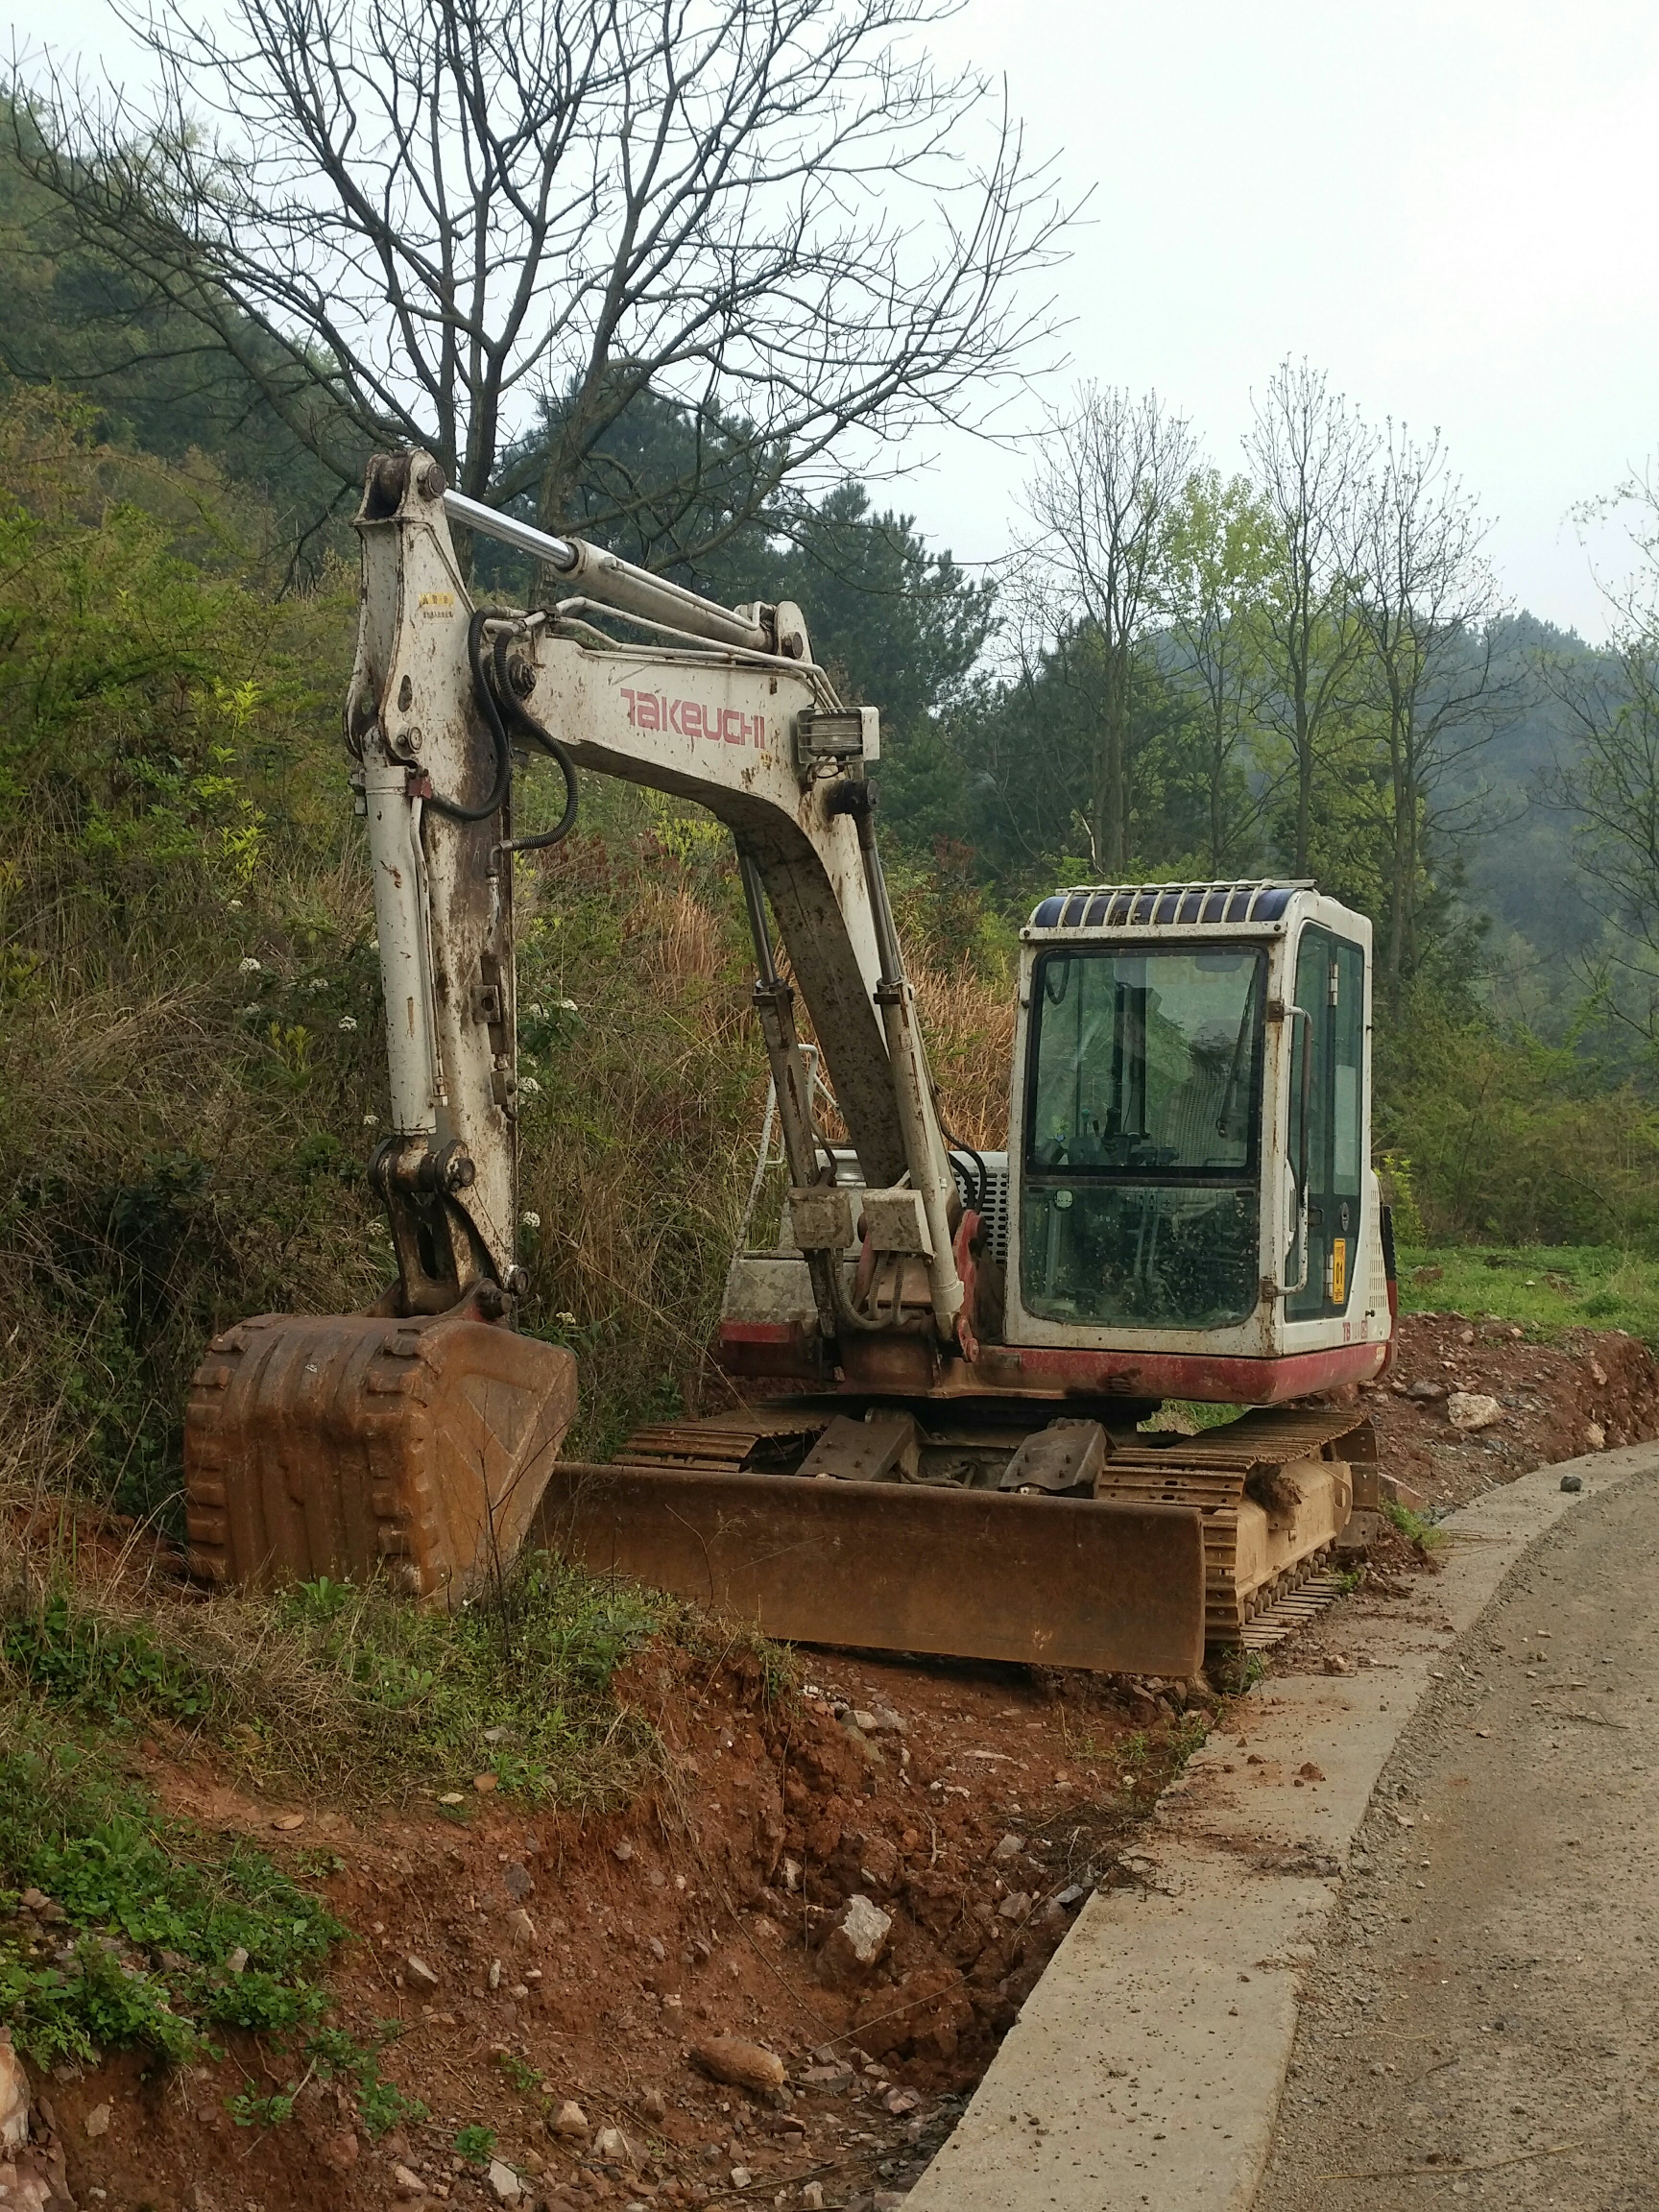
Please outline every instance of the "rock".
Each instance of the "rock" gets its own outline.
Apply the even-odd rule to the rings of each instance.
[[[435,1990],[440,1984],[440,1976],[419,1956],[411,1954],[405,1959],[405,1970],[412,1981],[419,1986]]]
[[[1340,1654],[1327,1654],[1323,1662],[1323,1671],[1329,1674],[1345,1674],[1348,1671],[1348,1661]]]
[[[1302,1779],[1310,1781],[1323,1781],[1326,1777],[1323,1770],[1313,1762],[1310,1761],[1305,1763],[1298,1768],[1298,1774]]]
[[[493,1793],[498,1790],[498,1777],[493,1771],[474,1775],[472,1783],[473,1790],[479,1793]]]
[[[873,1734],[878,1732],[878,1724],[876,1714],[865,1709],[854,1708],[851,1713],[853,1722],[863,1734]]]
[[[1579,1493],[1583,1489],[1583,1479],[1575,1473],[1562,1476],[1559,1487],[1562,1492],[1571,1493]]]
[[[227,1956],[225,1962],[228,1971],[234,1975],[241,1975],[246,1969],[250,1961],[250,1955],[246,1947],[236,1946]]]
[[[1473,1344],[1475,1340],[1475,1330],[1471,1327],[1466,1327],[1459,1332],[1459,1342],[1465,1345]]]
[[[593,2142],[593,2155],[603,2162],[635,2168],[641,2162],[639,2152],[621,2129],[613,2127],[600,2129]]]
[[[551,2132],[558,2136],[569,2138],[586,2135],[589,2129],[589,2123],[580,2105],[572,2100],[565,2100],[555,2116],[548,2124]]]
[[[515,1904],[521,1904],[526,1897],[534,1892],[534,1882],[526,1867],[520,1862],[508,1864],[503,1877],[504,1887]]]
[[[27,1911],[36,1913],[42,1912],[50,1902],[46,1895],[36,1887],[31,1887],[24,1889],[20,1894],[20,1905]]]
[[[112,2104],[107,2101],[92,2107],[86,2114],[83,2123],[84,2131],[89,2139],[99,2139],[108,2131],[112,2119]]]
[[[423,2197],[426,2193],[424,2182],[404,2164],[394,2164],[392,2175],[393,2185],[399,2195],[408,2199]]]
[[[634,1845],[625,1839],[613,1845],[613,1855],[619,1863],[626,1863],[634,1858]]]
[[[917,2091],[902,2087],[895,2087],[889,2091],[883,2100],[885,2109],[894,2116],[905,2116],[916,2111],[922,2103]]]
[[[1029,1893],[1016,1892],[1004,1897],[996,1908],[998,1916],[1011,1921],[1022,1920],[1028,1913],[1032,1901]]]
[[[505,2203],[517,2203],[521,2199],[523,2194],[518,2175],[513,2168],[500,2159],[492,2159],[488,2169],[487,2179],[498,2200]]]
[[[892,1925],[892,1916],[859,1892],[850,1897],[826,1935],[818,1956],[819,1979],[831,1985],[852,1982],[871,1972],[883,1955]]]
[[[995,1863],[1005,1863],[1018,1857],[1024,1847],[1024,1839],[1017,1834],[1010,1832],[1005,1834],[996,1847],[992,1855]]]
[[[860,1874],[874,1886],[886,1889],[895,1887],[899,1879],[902,1863],[898,1849],[887,1837],[875,1836],[863,1839],[859,1868]]]
[[[1406,1386],[1403,1393],[1408,1400],[1419,1403],[1434,1403],[1447,1396],[1447,1388],[1445,1384],[1427,1379],[1420,1379]]]
[[[29,2130],[30,2090],[27,2075],[11,2043],[9,2032],[0,2029],[0,2149],[11,2149],[26,2143]]]
[[[735,2189],[740,2190],[748,2188],[753,2177],[749,2170],[741,2166],[734,2166],[730,2173],[731,2185]]]
[[[761,2046],[727,2033],[703,2039],[692,2046],[691,2058],[704,2071],[719,2080],[765,2095],[783,2084],[786,2070],[781,2060]]]
[[[279,1815],[273,1819],[271,1825],[275,1830],[288,1832],[295,1830],[304,1824],[305,1815],[300,1811]]]
[[[854,2077],[853,2068],[849,2064],[830,2062],[816,2065],[805,2069],[800,2078],[801,2086],[838,2096],[852,2086]]]
[[[804,2212],[824,2212],[825,2202],[823,2185],[815,2179],[803,2184],[800,2197],[800,2202]]]
[[[1495,1396],[1458,1391],[1451,1394],[1447,1402],[1448,1416],[1454,1428],[1464,1433],[1478,1432],[1493,1426],[1503,1418],[1503,1407]]]
[[[1586,1425],[1585,1435],[1587,1446],[1591,1451],[1599,1452],[1605,1448],[1605,1432],[1601,1423],[1592,1421]]]
[[[640,2107],[648,2119],[654,2122],[661,2122],[665,2118],[667,2109],[666,2101],[661,2089],[653,2086],[645,2088],[640,2097]]]
[[[905,2201],[905,2193],[878,2189],[871,2199],[871,2212],[902,2212]]]
[[[534,1942],[537,1938],[536,1925],[532,1917],[524,1908],[520,1907],[508,1915],[507,1924],[509,1933],[519,1942]]]
[[[360,2146],[354,2131],[349,2128],[344,2128],[325,2137],[318,2149],[323,2163],[332,2171],[344,2173],[355,2166],[360,2154]]]
[[[1589,1362],[1589,1372],[1593,1382],[1598,1387],[1605,1387],[1608,1379],[1606,1373],[1598,1360],[1592,1358]]]

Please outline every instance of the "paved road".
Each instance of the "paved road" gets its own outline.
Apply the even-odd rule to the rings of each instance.
[[[1659,2212],[1659,1477],[1645,1477],[1573,1509],[1511,1576],[1496,1603],[1447,1660],[1445,1677],[1396,1747],[1358,1841],[1352,1876],[1309,1980],[1274,2149],[1254,2212],[1417,2212],[1461,2197],[1528,2212]]]

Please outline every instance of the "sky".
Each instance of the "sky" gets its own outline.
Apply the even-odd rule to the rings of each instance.
[[[1489,549],[1506,595],[1551,620],[1598,637],[1606,626],[1596,572],[1618,573],[1623,541],[1605,528],[1587,553],[1568,514],[1659,451],[1658,11],[1631,0],[1393,0],[1385,10],[1287,0],[969,0],[930,39],[944,63],[973,64],[1007,92],[1035,154],[1052,156],[1062,195],[1090,201],[1066,264],[1042,280],[1065,327],[1047,378],[1009,405],[1007,432],[1029,433],[1082,377],[1158,394],[1192,418],[1215,465],[1237,467],[1251,398],[1285,356],[1307,356],[1371,417],[1442,431],[1454,464],[1493,519]],[[1015,535],[1030,447],[943,432],[916,444],[893,497],[963,561],[995,563]],[[121,71],[123,42],[102,0],[58,0],[50,42]]]
[[[1065,187],[1093,194],[1070,264],[1053,279],[1070,361],[1053,399],[1080,375],[1159,395],[1192,417],[1216,466],[1236,467],[1251,400],[1285,355],[1307,356],[1371,416],[1442,430],[1455,466],[1494,519],[1488,547],[1507,595],[1592,637],[1606,628],[1595,573],[1616,574],[1626,543],[1615,530],[1584,549],[1568,514],[1659,450],[1659,11],[1623,0],[1393,0],[1383,9],[1280,0],[1160,0],[1158,7],[1055,0],[973,0],[934,45],[1005,82],[1033,144],[1056,150]],[[951,440],[903,492],[924,525],[970,560],[1000,551],[1027,464],[1019,454],[969,457]]]

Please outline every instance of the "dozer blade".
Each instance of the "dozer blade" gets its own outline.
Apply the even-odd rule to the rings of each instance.
[[[377,1574],[406,1594],[450,1603],[483,1585],[514,1557],[531,1520],[576,1407],[576,1362],[571,1353],[489,1323],[464,1306],[431,1318],[264,1315],[239,1324],[215,1340],[193,1380],[186,1415],[185,1462],[189,1556],[193,1572],[218,1584],[263,1584],[318,1577],[365,1580]]]
[[[1128,1504],[916,1485],[565,1463],[555,1466],[537,1519],[539,1540],[596,1572],[620,1574],[793,1641],[1188,1678],[1203,1666],[1205,1597],[1201,1514],[1184,1505]]]

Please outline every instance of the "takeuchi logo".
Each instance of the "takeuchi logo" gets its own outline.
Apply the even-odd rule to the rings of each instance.
[[[630,725],[644,730],[666,730],[694,738],[759,749],[764,746],[766,731],[764,714],[748,715],[735,709],[708,707],[699,701],[621,686],[621,696],[627,701]]]

